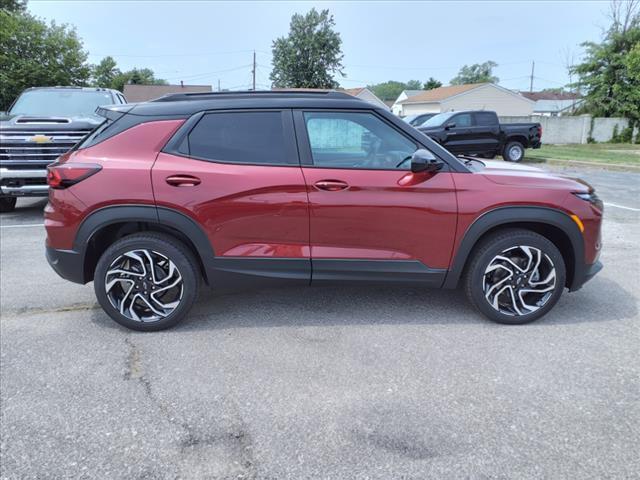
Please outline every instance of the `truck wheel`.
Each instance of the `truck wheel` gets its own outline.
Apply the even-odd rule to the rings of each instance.
[[[534,321],[547,313],[559,299],[565,286],[566,270],[563,258],[557,247],[548,239],[532,231],[521,229],[509,229],[497,232],[484,239],[476,249],[466,270],[463,282],[465,292],[470,302],[483,314],[494,322],[508,324],[522,324]]]
[[[94,278],[94,287],[96,296],[104,311],[118,323],[130,329],[142,331],[159,331],[174,326],[186,316],[197,298],[200,278],[197,262],[187,247],[173,237],[153,232],[128,235],[115,242],[101,256],[96,267]]]
[[[525,151],[524,146],[520,142],[516,141],[512,141],[507,144],[502,154],[504,161],[519,162],[524,158]]]
[[[16,206],[17,198],[15,197],[0,197],[0,213],[6,213],[14,211]]]

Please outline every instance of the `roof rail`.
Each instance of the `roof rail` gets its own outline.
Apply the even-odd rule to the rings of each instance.
[[[275,90],[253,91],[252,90],[242,91],[207,92],[185,93],[171,93],[150,101],[153,102],[164,102],[214,99],[227,98],[237,98],[257,96],[292,97],[290,96],[301,97],[312,97],[324,96],[335,99],[353,99],[356,98],[346,93],[333,90],[281,89],[283,90]]]

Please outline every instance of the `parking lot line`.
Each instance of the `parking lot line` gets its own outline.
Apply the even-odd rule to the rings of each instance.
[[[0,225],[0,228],[12,228],[31,227],[43,227],[44,225],[44,223],[39,223],[41,224],[26,224],[6,225]]]
[[[606,202],[604,202],[604,205],[607,206],[633,211],[638,212],[640,212],[640,209],[631,207],[624,206]]]

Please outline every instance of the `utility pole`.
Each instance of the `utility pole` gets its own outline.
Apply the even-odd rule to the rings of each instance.
[[[253,55],[253,59],[252,76],[252,90],[255,91],[256,89],[256,53],[254,49]]]
[[[535,67],[535,61],[532,61],[532,67],[530,81],[530,92],[533,92],[534,71]]]
[[[221,91],[220,80],[219,78],[218,81],[218,87],[217,91],[219,92]]]

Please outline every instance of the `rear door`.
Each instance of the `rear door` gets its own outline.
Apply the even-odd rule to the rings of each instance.
[[[178,210],[195,220],[205,230],[216,256],[214,268],[226,282],[236,279],[244,281],[248,275],[256,279],[284,279],[308,283],[310,278],[309,219],[306,187],[299,163],[291,110],[232,110],[207,112],[189,120],[159,156],[152,170],[152,180],[157,206]]]
[[[412,174],[409,161],[404,161],[422,146],[388,121],[371,110],[351,111],[294,111],[299,146],[310,204],[311,222],[312,282],[328,280],[415,281],[434,286],[440,286],[451,255],[456,225],[456,196],[451,174],[446,169],[436,174]]]
[[[497,116],[495,112],[486,111],[488,112],[476,112],[473,114],[475,121],[472,130],[474,153],[496,152],[499,147],[500,139],[500,128]]]

